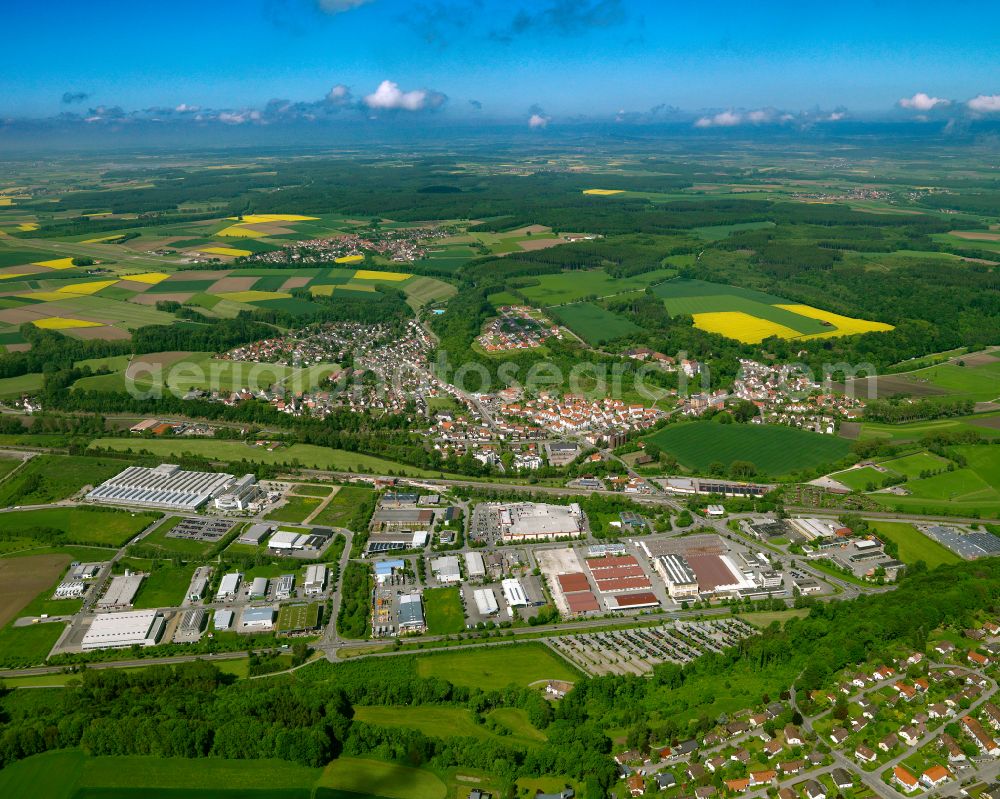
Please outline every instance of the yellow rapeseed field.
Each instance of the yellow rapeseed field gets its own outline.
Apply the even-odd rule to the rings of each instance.
[[[17,224],[18,230],[22,232],[31,232],[39,229],[39,223],[31,222]]]
[[[101,323],[71,318],[57,317],[51,317],[49,318],[36,320],[32,323],[37,327],[45,329],[67,329],[96,327],[103,326]]]
[[[589,189],[583,190],[583,194],[588,195],[607,196],[624,193],[624,190],[598,189]]]
[[[102,281],[95,281],[75,284],[58,288],[57,292],[64,295],[89,295],[94,294],[117,283],[119,280],[106,280]]]
[[[207,247],[201,249],[201,252],[210,254],[237,257],[244,257],[249,256],[253,253],[248,250],[226,247]]]
[[[73,266],[71,257],[67,257],[65,258],[53,259],[40,262],[33,262],[34,265],[55,269],[63,269],[72,268]]]
[[[8,280],[27,276],[33,273],[5,273],[0,275],[0,280]]]
[[[291,294],[283,292],[244,290],[246,291],[224,292],[215,295],[232,301],[245,303],[258,301],[291,298]]]
[[[339,257],[334,259],[335,263],[356,263],[364,261],[364,256],[357,254],[348,255]]]
[[[806,339],[833,336],[850,335],[871,332],[882,332],[894,329],[892,325],[852,318],[812,307],[807,305],[793,304],[785,304],[775,306],[810,318],[827,322],[834,326],[829,333],[813,334],[801,337]]]
[[[354,276],[355,280],[380,280],[397,282],[405,280],[413,276],[409,273],[391,272],[386,272],[370,270],[357,270]]]
[[[154,272],[129,275],[123,275],[121,279],[125,280],[152,285],[157,284],[167,279],[170,275],[166,273]]]
[[[728,311],[726,312],[710,312],[693,314],[694,324],[699,329],[718,334],[746,343],[758,343],[771,336],[777,336],[783,338],[796,338],[800,334],[790,328],[740,311]]]
[[[12,206],[12,199],[9,197],[0,197],[0,206]]]
[[[309,288],[311,294],[321,296],[332,296],[335,285],[325,284],[323,285],[314,285]]]
[[[261,231],[240,224],[236,224],[219,231],[215,236],[226,237],[251,238],[256,238],[268,235]]]
[[[116,234],[103,237],[94,238],[82,241],[81,243],[91,244],[92,243],[102,243],[115,240],[121,238],[121,234]]]
[[[318,219],[317,217],[289,214],[249,214],[240,219],[237,217],[229,217],[228,219],[241,222],[246,224],[263,223],[306,221],[313,221]]]

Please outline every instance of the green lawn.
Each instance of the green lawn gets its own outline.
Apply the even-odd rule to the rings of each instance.
[[[42,388],[43,376],[41,373],[28,373],[30,374],[21,375],[14,377],[0,379],[0,398],[17,398],[24,394],[37,392]]]
[[[615,278],[603,270],[577,270],[555,274],[543,275],[532,278],[537,284],[518,289],[534,305],[546,306],[576,302],[591,296],[602,297],[641,289],[668,279],[677,274],[673,269],[660,269],[638,275],[622,278]]]
[[[359,758],[341,757],[331,763],[324,770],[318,782],[318,786],[357,793],[362,797],[373,796],[389,799],[445,799],[447,786],[432,772],[379,761]]]
[[[298,495],[325,498],[334,490],[335,486],[326,486],[298,484],[293,487],[293,492]]]
[[[67,498],[87,485],[95,486],[132,465],[128,460],[81,456],[37,455],[29,460],[27,464],[8,480],[0,484],[0,508],[16,505],[43,504]]]
[[[161,514],[154,512],[133,512],[87,507],[61,507],[0,513],[0,532],[15,533],[30,532],[31,528],[48,528],[66,532],[65,542],[75,544],[89,544],[119,547],[159,518]]]
[[[927,452],[921,452],[885,461],[881,464],[897,473],[904,475],[911,479],[920,477],[921,472],[928,471],[937,471],[946,468],[948,464],[947,460]]]
[[[430,737],[445,738],[454,736],[471,737],[481,739],[506,740],[528,745],[545,740],[545,736],[529,724],[523,710],[512,708],[504,708],[493,711],[488,715],[511,731],[511,735],[500,738],[486,726],[475,722],[470,711],[466,708],[437,705],[417,705],[413,706],[355,706],[355,719],[367,723],[381,726],[414,729]]]
[[[440,635],[457,633],[464,630],[466,626],[459,588],[455,587],[442,587],[425,590],[423,596],[425,615],[429,634]]]
[[[866,466],[861,468],[842,471],[828,475],[831,479],[836,480],[854,491],[867,491],[869,484],[873,484],[876,488],[880,488],[884,479],[892,475],[888,473],[879,472],[876,468]]]
[[[925,386],[942,389],[950,399],[962,398],[977,401],[988,401],[1000,398],[1000,361],[992,361],[976,366],[960,366],[950,363],[933,366],[906,374],[905,379],[913,384],[915,388]]]
[[[0,482],[4,479],[15,469],[22,464],[22,460],[18,458],[8,458],[4,457],[0,459]]]
[[[0,664],[32,666],[43,663],[66,626],[60,623],[39,623],[23,627],[14,627],[9,625],[0,630]],[[4,795],[0,789],[0,796]]]
[[[369,500],[372,494],[372,489],[362,486],[342,486],[328,504],[313,520],[313,524],[319,526],[345,526],[351,518],[359,505]]]
[[[191,566],[161,566],[153,570],[147,578],[143,581],[135,600],[134,607],[138,609],[168,607],[177,607],[184,601],[195,567]]]
[[[313,497],[287,496],[283,505],[269,512],[265,517],[269,520],[297,523],[303,522],[322,502],[321,498]]]
[[[273,451],[236,441],[222,441],[191,439],[131,439],[104,438],[94,440],[90,445],[95,448],[117,451],[149,452],[155,455],[168,458],[186,454],[225,462],[243,460],[271,464],[289,464],[296,462],[307,468],[352,471],[383,474],[393,472],[397,474],[421,477],[436,476],[440,473],[405,465],[368,455],[306,444],[296,444]]]
[[[591,302],[585,302],[560,306],[551,310],[556,319],[589,344],[595,346],[617,338],[639,332],[640,328],[628,319]]]
[[[581,676],[573,667],[542,644],[534,643],[525,643],[442,653],[417,657],[416,666],[418,675],[422,677],[437,677],[466,687],[480,687],[486,690],[499,689],[513,683],[522,687],[546,678],[576,682]]]
[[[998,415],[994,413],[974,416],[950,418],[900,424],[890,424],[870,422],[863,422],[859,438],[864,439],[879,439],[897,441],[913,441],[929,435],[944,433],[974,431],[983,438],[991,439],[1000,437],[1000,430],[979,425],[973,424],[972,420],[991,418]]]
[[[910,524],[879,521],[875,521],[870,523],[877,533],[896,543],[899,548],[899,559],[908,565],[922,559],[930,569],[940,564],[957,562],[961,559],[949,550],[926,536]]]
[[[784,476],[797,471],[835,462],[847,455],[850,449],[848,442],[835,436],[823,435],[787,426],[774,425],[720,424],[714,421],[694,421],[670,425],[646,438],[674,456],[685,467],[705,473],[712,463],[720,463],[727,467],[734,461],[747,461],[753,463],[762,475]]]
[[[143,548],[153,547],[162,551],[163,557],[170,557],[179,556],[183,558],[197,558],[203,556],[215,546],[213,542],[193,540],[184,538],[168,537],[168,533],[182,521],[183,517],[176,516],[167,520],[140,541],[135,546]]]

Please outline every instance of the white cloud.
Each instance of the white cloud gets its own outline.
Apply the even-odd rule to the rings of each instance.
[[[364,103],[367,107],[373,110],[396,110],[419,111],[436,108],[442,105],[447,98],[443,94],[422,89],[409,91],[403,91],[395,81],[383,80],[374,93],[365,96]]]
[[[933,97],[923,92],[919,92],[908,98],[902,98],[898,101],[898,105],[903,108],[919,111],[929,111],[938,106],[946,106],[950,105],[950,101],[943,98]]]
[[[259,122],[261,118],[260,112],[256,110],[245,110],[241,111],[221,111],[218,115],[217,119],[221,122],[232,125],[240,125],[249,122]]]
[[[180,103],[174,110],[178,113],[195,113],[200,111],[200,107],[193,105],[189,105],[185,103]]]
[[[970,110],[981,113],[993,113],[1000,112],[1000,94],[992,95],[980,95],[968,101],[967,105]]]
[[[361,6],[373,1],[374,0],[317,0],[318,7],[324,12],[332,15],[345,12]]]
[[[825,121],[840,121],[846,118],[846,112],[835,111],[837,112],[832,112],[826,117]]]
[[[538,113],[535,113],[530,116],[528,123],[529,127],[533,129],[541,129],[546,128],[551,118]]]
[[[741,114],[733,111],[726,111],[710,116],[701,117],[695,122],[695,126],[700,128],[719,127],[730,127],[739,125],[743,122],[743,118]]]

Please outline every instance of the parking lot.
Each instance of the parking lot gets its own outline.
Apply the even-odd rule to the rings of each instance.
[[[549,643],[562,655],[591,675],[618,674],[647,674],[659,663],[671,662],[683,665],[708,652],[720,652],[756,632],[753,627],[738,618],[693,622],[680,622],[651,627],[563,636],[548,639]]]
[[[193,518],[185,517],[172,529],[166,533],[165,537],[216,543],[232,530],[235,522],[224,519],[212,518]]]

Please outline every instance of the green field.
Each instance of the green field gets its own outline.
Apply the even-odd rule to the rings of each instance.
[[[191,566],[161,566],[153,569],[147,578],[143,580],[134,603],[135,609],[169,607],[177,607],[181,605],[185,598],[195,567]]]
[[[630,320],[593,303],[586,302],[559,306],[551,311],[558,321],[593,347],[614,339],[640,332],[642,330]]]
[[[920,473],[928,471],[935,472],[947,468],[948,461],[936,455],[926,452],[921,452],[884,461],[880,465],[882,465],[896,473],[904,475],[911,479],[920,477]]]
[[[161,517],[160,512],[132,512],[86,507],[60,507],[0,513],[0,532],[11,534],[25,533],[25,538],[30,538],[31,528],[48,528],[64,532],[66,543],[119,547]]]
[[[321,606],[317,603],[310,604],[282,605],[279,611],[276,628],[279,632],[288,631],[308,630],[316,628],[319,623]]]
[[[64,623],[40,623],[22,627],[6,626],[0,630],[0,662],[12,665],[23,665],[30,666],[43,663],[65,628]]]
[[[435,677],[468,687],[479,687],[485,690],[500,689],[512,683],[523,687],[540,680],[553,679],[575,682],[581,676],[573,667],[542,644],[528,643],[464,651],[448,652],[431,655],[419,656],[416,661],[417,674],[422,677]]]
[[[296,484],[292,489],[294,494],[298,495],[314,497],[325,498],[329,496],[335,487],[331,486]]]
[[[78,456],[37,455],[29,460],[27,464],[8,480],[0,484],[0,506],[29,505],[44,504],[67,498],[87,485],[95,486],[132,465],[128,460]],[[39,441],[40,446],[46,445]]]
[[[893,476],[891,472],[883,473],[872,467],[868,466],[862,468],[846,470],[829,475],[830,478],[839,482],[854,491],[864,491],[869,490],[868,486],[873,484],[876,489],[882,487],[882,481],[887,477]]]
[[[423,597],[425,617],[429,634],[440,635],[458,633],[465,629],[465,620],[459,587],[441,587],[424,590]]]
[[[206,554],[216,545],[212,542],[173,537],[166,535],[179,524],[183,517],[177,516],[168,519],[134,546],[145,548],[153,547],[161,551],[164,557],[198,558]]]
[[[1000,438],[1000,429],[979,424],[974,424],[976,420],[996,419],[997,413],[989,413],[980,415],[950,418],[899,424],[893,424],[870,422],[863,422],[859,438],[863,440],[879,439],[895,441],[914,441],[926,436],[944,433],[974,431],[983,438]]]
[[[18,398],[24,394],[29,394],[37,392],[41,389],[43,381],[43,375],[40,373],[31,373],[14,377],[0,379],[0,398]]]
[[[766,425],[720,424],[714,421],[697,421],[670,425],[646,438],[675,456],[684,467],[705,473],[714,462],[728,466],[734,461],[752,462],[760,473],[777,477],[788,475],[798,470],[809,469],[839,460],[849,453],[849,444],[839,437],[814,433],[787,426]]]
[[[890,375],[894,390],[905,391],[907,384],[911,385],[914,395],[921,395],[930,392],[930,398],[966,399],[978,402],[985,402],[1000,398],[1000,360],[994,360],[973,366],[960,366],[955,363],[946,363],[907,373]]]
[[[484,725],[476,723],[470,711],[466,708],[435,705],[397,706],[355,706],[355,719],[366,723],[389,727],[402,727],[416,730],[428,736],[442,738],[457,736],[509,741],[523,745],[531,745],[545,740],[545,736],[531,725],[525,712],[518,708],[500,708],[489,713],[489,718],[507,728],[511,734],[501,738]]]
[[[301,523],[321,505],[322,499],[314,497],[287,496],[283,505],[269,512],[265,517],[269,520],[297,523]]]
[[[739,223],[724,225],[717,225],[695,228],[692,231],[705,241],[713,242],[727,238],[731,233],[740,231],[762,229],[775,227],[775,223],[768,221]]]
[[[602,270],[579,270],[535,277],[532,281],[537,281],[537,285],[532,285],[517,289],[534,305],[547,306],[577,302],[589,297],[604,297],[636,290],[640,290],[673,277],[677,273],[671,269],[661,269],[630,277],[616,278]]]
[[[358,506],[369,500],[373,490],[364,486],[341,486],[337,493],[313,521],[313,524],[320,526],[338,526],[343,527],[350,519]]]
[[[90,443],[95,448],[117,451],[147,451],[158,456],[170,458],[185,454],[225,462],[245,460],[271,464],[290,464],[296,461],[304,467],[311,468],[385,474],[391,471],[397,474],[421,477],[436,477],[439,473],[407,466],[365,454],[332,449],[315,445],[297,444],[272,451],[235,441],[216,441],[208,439],[136,439],[102,438]]]
[[[930,569],[941,564],[958,562],[960,558],[949,550],[926,536],[911,524],[879,521],[872,521],[871,525],[878,534],[896,543],[899,548],[899,559],[905,563],[912,564],[919,560],[924,561]]]
[[[204,758],[193,759],[128,756],[89,757],[78,750],[59,750],[38,755],[18,762],[0,772],[0,795],[7,797],[31,797],[37,799],[198,799],[307,799],[322,774],[321,770],[277,760],[245,761]]]
[[[445,799],[447,786],[435,775],[426,771],[380,761],[358,758],[340,757],[325,768],[318,782],[318,786],[356,793],[363,797],[385,797],[389,799]]]

